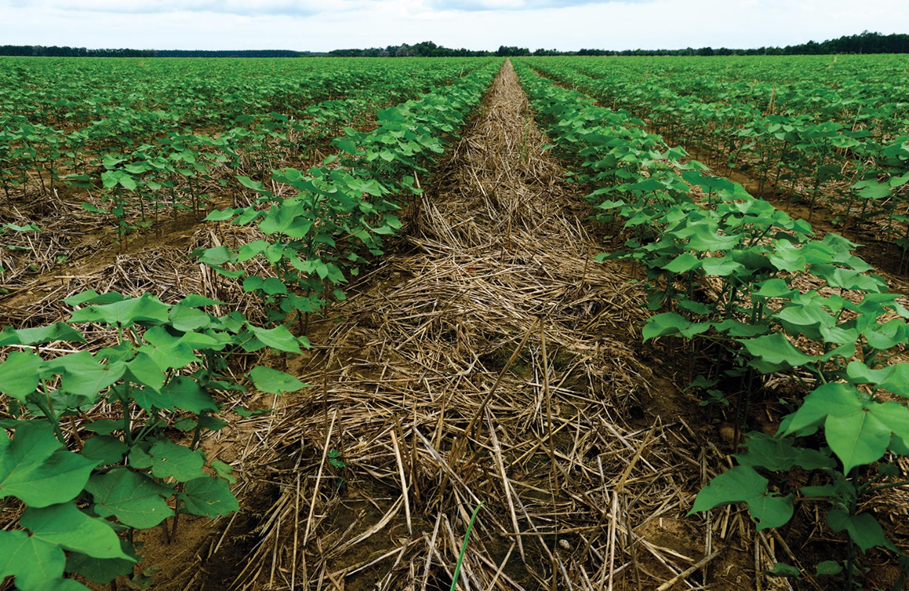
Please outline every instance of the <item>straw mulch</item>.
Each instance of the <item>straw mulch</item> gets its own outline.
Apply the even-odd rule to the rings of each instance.
[[[769,535],[752,540],[747,516],[730,507],[710,519],[684,517],[700,484],[721,469],[717,448],[703,444],[683,417],[642,413],[658,399],[679,396],[665,375],[654,375],[638,358],[640,297],[619,265],[591,261],[600,250],[585,221],[590,212],[577,189],[563,181],[564,169],[546,151],[510,62],[506,63],[486,98],[480,115],[472,122],[409,216],[407,236],[333,313],[339,319],[298,370],[312,388],[284,402],[280,411],[250,422],[257,445],[247,448],[240,463],[249,513],[259,518],[233,586],[238,589],[449,589],[472,512],[482,503],[468,541],[458,581],[462,589],[654,589],[673,580],[679,589],[701,588],[709,567],[711,581],[735,581],[737,585],[716,588],[751,588],[752,568],[771,568],[778,546]],[[732,546],[748,548],[745,568],[726,558]]]

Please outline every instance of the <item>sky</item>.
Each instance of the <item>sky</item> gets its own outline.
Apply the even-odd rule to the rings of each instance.
[[[0,45],[52,45],[97,48],[178,49],[286,49],[304,51],[373,47],[432,41],[445,47],[494,50],[501,45],[562,50],[710,47],[747,48],[790,45],[871,31],[885,33],[909,33],[909,1],[905,0],[586,0],[249,0],[0,0]]]

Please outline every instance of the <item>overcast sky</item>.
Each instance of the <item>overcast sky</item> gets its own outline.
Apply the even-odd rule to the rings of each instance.
[[[342,48],[387,46],[431,40],[446,47],[494,50],[501,45],[568,50],[587,48],[610,49],[712,47],[745,48],[819,41],[869,30],[885,33],[909,33],[909,0],[663,0],[599,1],[513,0],[229,0],[221,2],[210,0],[0,0],[0,44],[73,46],[93,48],[186,49],[283,49],[321,51]]]

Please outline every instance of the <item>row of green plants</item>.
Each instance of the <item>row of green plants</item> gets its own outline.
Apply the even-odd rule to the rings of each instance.
[[[843,213],[835,220],[845,228],[866,229],[872,221],[882,228],[883,240],[902,249],[904,261],[909,250],[909,209],[906,198],[909,180],[909,103],[900,100],[899,81],[862,82],[863,72],[838,63],[835,68],[811,69],[807,57],[801,70],[790,73],[797,79],[782,85],[778,81],[740,80],[747,75],[748,67],[722,71],[708,65],[674,71],[654,62],[646,84],[640,84],[640,66],[621,69],[611,61],[578,60],[566,68],[555,62],[539,64],[541,70],[615,108],[626,108],[647,120],[657,133],[680,139],[699,154],[708,154],[725,168],[741,170],[758,181],[760,193],[770,189],[806,203],[811,210],[824,203]],[[877,68],[887,68],[894,56],[873,57]]]
[[[240,509],[230,487],[234,481],[231,465],[207,456],[200,446],[205,435],[225,428],[229,412],[245,417],[257,412],[242,406],[243,394],[250,388],[270,394],[298,391],[306,386],[290,374],[262,365],[238,370],[246,354],[298,354],[310,345],[306,336],[295,336],[285,324],[297,314],[302,324],[331,298],[344,299],[340,286],[371,256],[381,254],[382,238],[402,226],[395,214],[410,195],[419,194],[418,177],[440,156],[479,101],[501,63],[488,62],[482,68],[426,95],[377,112],[378,128],[367,133],[351,128],[333,142],[340,151],[306,173],[291,169],[274,170],[273,181],[293,187],[298,194],[284,199],[266,189],[262,182],[240,175],[238,183],[258,194],[255,206],[210,213],[208,220],[256,225],[265,238],[232,250],[224,246],[196,251],[197,259],[227,277],[242,281],[245,290],[262,296],[268,315],[267,327],[251,322],[238,312],[215,313],[231,305],[194,294],[170,305],[149,294],[131,298],[115,293],[83,292],[64,301],[74,309],[67,321],[33,328],[6,328],[0,331],[0,346],[8,351],[0,369],[0,427],[12,435],[0,438],[0,503],[3,511],[19,511],[18,526],[0,531],[0,580],[13,576],[16,588],[26,591],[87,589],[69,573],[103,585],[127,575],[133,588],[148,588],[155,567],[136,572],[141,548],[140,531],[161,528],[167,540],[177,535],[180,514],[216,518]],[[245,275],[241,263],[262,256],[275,273],[265,276]]]
[[[610,234],[626,237],[622,251],[599,257],[627,259],[642,273],[647,306],[653,313],[643,328],[644,341],[659,338],[688,357],[691,387],[703,393],[704,402],[730,406],[737,426],[749,422],[749,408],[759,404],[783,415],[775,435],[749,431],[734,456],[737,465],[711,480],[698,494],[691,513],[744,502],[758,530],[785,526],[797,512],[808,517],[811,505],[819,505],[830,530],[845,533],[846,549],[836,560],[823,561],[809,574],[783,563],[773,570],[781,575],[834,577],[843,588],[860,588],[874,577],[863,569],[860,554],[877,547],[894,552],[905,567],[905,556],[887,536],[873,513],[861,511],[863,503],[886,489],[908,484],[897,463],[909,454],[909,378],[909,363],[891,363],[909,341],[909,313],[869,265],[852,253],[855,244],[833,233],[813,240],[811,226],[750,195],[740,185],[712,174],[680,148],[672,148],[627,112],[597,106],[591,98],[576,91],[562,89],[519,62],[520,79],[559,151],[580,164],[576,179],[595,188],[588,197]],[[782,394],[760,387],[765,376],[782,374],[793,387]]]
[[[66,131],[85,130],[100,121],[124,118],[143,125],[154,125],[140,121],[153,113],[184,128],[201,129],[231,127],[247,116],[278,112],[289,116],[320,102],[343,99],[356,95],[367,96],[373,90],[383,91],[386,84],[400,87],[402,79],[415,85],[438,84],[440,74],[446,78],[477,67],[478,59],[422,59],[404,60],[382,59],[369,61],[323,58],[264,59],[178,59],[152,60],[107,58],[76,60],[51,58],[39,59],[6,57],[0,60],[0,113],[4,117],[23,117],[25,121]]]
[[[215,192],[228,185],[233,174],[263,179],[281,162],[307,160],[328,148],[328,141],[346,127],[363,128],[372,124],[376,110],[436,88],[429,84],[450,83],[485,62],[476,59],[466,67],[462,63],[438,64],[417,76],[409,76],[407,68],[348,98],[311,105],[292,115],[276,112],[264,115],[247,114],[232,123],[240,125],[214,134],[188,133],[174,129],[178,123],[161,111],[131,112],[133,119],[117,118],[95,121],[88,129],[65,134],[45,125],[19,122],[0,131],[0,183],[7,198],[22,194],[29,185],[48,193],[62,185],[87,190],[98,199],[84,205],[87,210],[112,220],[116,238],[124,248],[132,230],[157,226],[160,218],[186,210],[198,215]],[[172,130],[156,136],[155,126],[163,122]],[[205,110],[216,115],[213,105]]]
[[[18,590],[87,589],[80,583],[63,575],[74,572],[95,583],[106,584],[123,575],[131,575],[139,559],[137,532],[161,526],[168,540],[177,535],[179,514],[216,518],[238,510],[238,502],[230,490],[232,466],[207,456],[199,447],[204,435],[226,427],[225,413],[249,414],[241,405],[230,409],[218,401],[217,392],[245,392],[250,385],[259,391],[277,394],[301,389],[305,385],[289,374],[261,365],[238,377],[227,365],[233,355],[265,349],[297,354],[306,340],[293,336],[284,325],[268,329],[252,324],[236,311],[220,317],[208,310],[225,303],[191,294],[172,306],[148,294],[135,298],[89,291],[64,301],[75,309],[66,322],[26,329],[5,328],[0,334],[0,345],[10,350],[0,368],[0,390],[6,397],[6,412],[0,412],[0,426],[13,436],[0,438],[0,501],[5,510],[17,510],[16,501],[24,507],[18,520],[19,528],[0,531],[0,579],[13,576]],[[116,344],[89,351],[86,337],[97,338],[99,331],[116,337]],[[147,575],[137,572],[132,581],[142,589]],[[61,347],[73,349],[60,355]]]
[[[256,195],[252,206],[211,212],[206,220],[255,226],[265,237],[234,249],[222,246],[198,252],[199,259],[221,274],[233,278],[243,277],[243,289],[262,298],[272,322],[282,323],[295,318],[304,332],[311,314],[319,314],[328,303],[344,299],[343,287],[369,258],[382,254],[382,237],[394,234],[403,224],[397,215],[403,204],[421,194],[419,175],[427,173],[427,167],[440,156],[482,97],[502,63],[496,59],[450,85],[377,113],[377,128],[366,132],[346,127],[343,136],[332,140],[339,153],[327,157],[323,164],[305,171],[289,168],[273,171],[272,181],[291,188],[297,193],[289,197],[277,195],[262,182],[240,175],[239,182]],[[239,265],[258,257],[272,273],[267,276],[248,276]]]

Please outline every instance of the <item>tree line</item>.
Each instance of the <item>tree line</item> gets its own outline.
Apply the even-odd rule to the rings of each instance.
[[[865,31],[860,34],[820,42],[810,41],[803,44],[780,47],[762,47],[749,49],[711,48],[610,50],[604,49],[581,49],[577,51],[560,51],[553,49],[537,49],[533,51],[526,47],[510,46],[501,46],[494,51],[445,48],[430,41],[363,49],[337,49],[325,53],[285,50],[211,50],[91,49],[65,46],[13,45],[0,45],[0,56],[79,57],[294,57],[325,55],[335,57],[471,57],[541,55],[659,56],[666,55],[697,56],[752,55],[806,55],[851,53],[855,54],[898,53],[909,53],[909,34],[884,34]]]
[[[896,34],[884,35],[880,33],[864,31],[863,33],[820,42],[810,41],[806,43],[781,47],[763,47],[748,49],[713,48],[709,47],[677,49],[661,49],[651,50],[641,49],[620,51],[596,49],[580,49],[575,55],[645,56],[665,56],[670,55],[693,56],[763,55],[792,55],[849,54],[909,53],[909,34]]]

